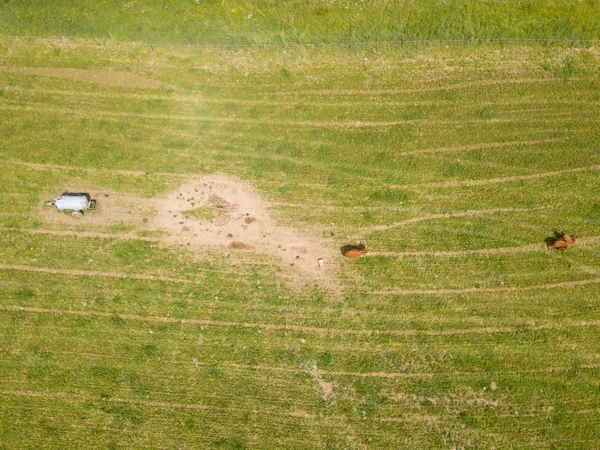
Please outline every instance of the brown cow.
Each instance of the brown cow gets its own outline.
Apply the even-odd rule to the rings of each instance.
[[[364,254],[368,253],[369,249],[362,244],[358,245],[359,246],[353,245],[347,245],[341,248],[341,251],[344,256],[349,258],[356,259],[364,256]]]
[[[560,237],[555,240],[550,246],[549,244],[549,248],[559,249],[564,252],[565,251],[566,251],[568,247],[575,244],[576,242],[576,236],[574,235],[569,235],[565,233]]]

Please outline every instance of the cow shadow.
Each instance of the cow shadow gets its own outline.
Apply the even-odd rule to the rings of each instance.
[[[566,233],[565,232],[561,232],[554,230],[553,232],[553,236],[547,237],[544,240],[547,247],[549,248],[553,245],[559,240],[561,240]]]
[[[352,250],[365,250],[366,248],[364,244],[354,245],[352,245],[348,244],[350,245],[345,245],[340,248],[341,253],[344,255],[349,251]]]

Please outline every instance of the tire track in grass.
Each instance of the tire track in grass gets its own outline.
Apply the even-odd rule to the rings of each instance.
[[[56,269],[39,267],[35,267],[19,265],[14,265],[0,264],[0,270],[33,272],[61,275],[93,277],[100,277],[124,279],[130,279],[152,281],[157,281],[173,283],[178,283],[198,285],[204,285],[203,281],[185,279],[160,276],[121,273],[119,272],[111,272],[89,271],[74,269]]]
[[[446,251],[418,251],[396,252],[386,252],[370,251],[363,257],[371,257],[375,256],[388,257],[395,257],[399,258],[428,256],[443,257],[451,257],[476,254],[490,255],[538,252],[545,252],[551,250],[544,244],[532,244],[527,246],[515,247],[505,247],[481,249]],[[600,242],[600,236],[592,236],[594,237],[577,238],[577,244],[580,245],[592,244]],[[598,275],[598,272],[593,272],[594,269],[589,268],[591,274]]]
[[[26,307],[11,305],[0,305],[0,311],[11,312],[21,312],[33,314],[45,314],[86,317],[113,318],[150,323],[190,325],[249,328],[272,331],[291,331],[305,333],[313,333],[321,335],[333,335],[386,336],[415,336],[419,335],[432,336],[446,336],[457,335],[509,333],[527,331],[562,329],[577,327],[595,327],[600,326],[600,320],[541,325],[524,329],[513,327],[492,327],[444,330],[437,331],[433,330],[385,330],[325,328],[285,324],[234,322],[230,321],[221,321],[206,319],[180,319],[169,317],[143,316],[128,314],[119,314],[96,311],[66,310]],[[595,279],[582,282],[562,283],[549,287],[579,285],[594,283],[600,283],[600,279]],[[548,288],[549,285],[533,287],[539,289]],[[484,289],[475,289],[474,292],[487,291]],[[438,293],[441,291],[432,291]]]
[[[92,231],[51,230],[41,229],[28,229],[4,227],[0,227],[0,230],[12,232],[17,232],[26,233],[32,235],[39,235],[62,236],[82,238],[94,238],[124,240],[128,241],[133,240],[158,243],[168,245],[172,245],[170,236],[160,237],[150,237],[140,236],[130,233],[107,233]],[[233,261],[236,265],[249,266],[268,266],[268,261],[247,261],[239,258]],[[201,272],[241,275],[249,275],[244,272],[238,272],[231,270],[227,271],[201,268],[194,269]],[[159,279],[155,277],[154,280]],[[0,264],[0,270],[2,269]]]
[[[387,230],[400,227],[407,225],[424,221],[441,219],[445,219],[457,217],[474,217],[482,215],[487,215],[499,213],[512,213],[536,211],[550,208],[550,206],[539,206],[541,207],[527,208],[500,208],[480,210],[468,210],[460,212],[435,214],[431,214],[413,218],[387,225],[378,225],[362,228],[362,233],[370,233]]]
[[[450,187],[473,186],[480,186],[499,183],[503,183],[517,181],[535,180],[568,174],[575,173],[596,171],[600,171],[600,165],[593,165],[591,166],[581,167],[556,171],[527,175],[520,175],[504,177],[485,179],[459,181],[437,182],[417,184],[399,185],[393,185],[389,188],[396,189],[429,188],[443,188]]]
[[[126,92],[68,90],[43,88],[38,86],[31,89],[26,89],[19,86],[4,86],[5,92],[11,92],[26,94],[60,96],[70,98],[79,97],[111,99],[152,100],[160,100],[178,102],[183,102],[187,105],[216,104],[224,104],[228,103],[246,105],[285,106],[294,105],[290,101],[286,100],[279,101],[261,98],[251,99],[244,99],[237,97],[224,97],[220,98],[204,97],[199,97],[199,92],[195,91],[187,96],[179,93],[165,94]],[[587,105],[600,105],[600,102],[562,99],[554,100],[523,100],[492,102],[483,102],[471,103],[473,107],[490,106],[499,107],[506,106],[531,105]],[[407,101],[385,100],[385,106],[454,106],[453,102],[449,100],[423,100]],[[383,101],[366,99],[360,103],[365,105],[380,107]],[[349,101],[339,101],[334,104],[338,106],[354,108],[357,103]],[[312,101],[309,106],[326,107],[332,107],[330,102]],[[520,112],[527,110],[516,110]]]
[[[519,253],[540,252],[545,250],[545,246],[537,244],[533,244],[528,246],[518,247],[495,248],[487,249],[461,250],[453,251],[418,251],[396,252],[370,251],[363,257],[393,257],[397,258],[418,257],[428,256],[443,257],[451,257],[467,255],[475,255],[479,254],[488,255],[492,255],[508,253],[510,254]]]
[[[71,166],[60,165],[52,163],[36,163],[24,161],[20,161],[13,159],[7,159],[2,161],[3,164],[17,165],[27,167],[31,169],[43,171],[83,171],[88,173],[97,174],[107,173],[128,176],[159,176],[179,178],[185,181],[198,179],[204,176],[203,174],[183,173],[155,172],[156,171],[149,172],[124,170],[120,169],[99,169],[91,167]],[[289,181],[257,179],[247,179],[256,184],[264,183],[280,185],[288,185]],[[301,186],[309,186],[314,188],[316,186],[326,187],[326,183],[297,183]],[[279,160],[293,160],[293,158],[282,158]],[[21,195],[19,194],[10,194],[13,195]],[[218,155],[218,152],[213,153]],[[233,152],[228,152],[233,155]],[[7,196],[7,193],[2,194]]]
[[[52,399],[63,399],[71,401],[96,402],[123,404],[153,408],[194,410],[205,411],[221,411],[226,412],[230,411],[241,412],[247,412],[247,410],[242,408],[228,407],[222,407],[211,405],[181,403],[128,399],[116,397],[105,397],[79,393],[51,392],[19,391],[0,391],[0,395],[5,396],[29,398]],[[270,409],[264,409],[259,411],[264,414],[283,415],[299,418],[315,419],[318,417],[305,411],[290,412],[284,411],[274,411]]]
[[[510,147],[514,146],[533,145],[558,142],[568,140],[568,138],[549,138],[551,139],[533,140],[526,140],[502,142],[490,142],[468,145],[464,145],[426,149],[404,152],[400,153],[401,156],[410,155],[432,154],[446,152],[469,151],[481,149]]]
[[[42,229],[28,229],[16,228],[2,227],[1,230],[5,231],[26,233],[32,235],[40,235],[63,236],[82,238],[96,238],[122,240],[134,240],[151,242],[162,243],[167,241],[167,238],[153,237],[147,237],[141,236],[131,233],[123,233],[119,234],[115,233],[107,233],[91,231],[50,230]]]
[[[87,394],[77,394],[61,392],[9,391],[0,391],[0,396],[11,397],[48,400],[57,399],[75,402],[96,402],[108,404],[120,404],[138,406],[149,408],[172,409],[199,411],[213,411],[243,413],[248,413],[247,408],[225,407],[210,405],[154,401],[113,397],[104,397]],[[331,426],[345,424],[347,420],[347,416],[315,414],[300,410],[292,411],[287,411],[279,409],[265,408],[263,409],[253,409],[254,413],[272,416],[286,416],[290,418],[324,422],[329,422]],[[410,423],[421,420],[431,422],[431,417],[425,416],[420,420],[418,414],[413,414],[409,417],[401,418],[374,417],[367,420],[378,422],[406,422]]]
[[[160,176],[181,178],[186,179],[195,177],[195,174],[185,174],[161,172],[153,172],[135,171],[115,169],[101,169],[90,167],[72,166],[68,166],[51,163],[36,163],[11,159],[7,159],[2,161],[3,164],[17,165],[36,170],[61,170],[68,171],[75,170],[79,172],[84,172],[96,174],[109,173],[127,176]]]
[[[446,289],[432,290],[406,290],[370,291],[366,293],[373,295],[391,295],[395,296],[418,295],[456,295],[472,293],[488,293],[511,292],[522,292],[536,290],[558,289],[561,288],[563,289],[600,283],[600,278],[574,281],[540,285],[517,287],[501,287],[479,288]]]
[[[125,118],[140,118],[150,120],[167,120],[177,122],[231,124],[283,126],[295,127],[332,128],[348,129],[353,128],[386,128],[399,125],[429,125],[433,124],[448,125],[481,124],[504,124],[513,123],[526,124],[537,123],[550,124],[574,122],[578,123],[596,123],[600,121],[596,119],[576,117],[569,115],[565,117],[555,117],[544,119],[522,119],[518,118],[476,119],[451,120],[411,119],[380,121],[351,120],[341,121],[279,120],[272,118],[258,119],[231,117],[224,117],[185,115],[137,113],[129,112],[95,111],[93,117],[118,120]],[[26,105],[21,103],[17,105],[0,104],[0,110],[38,113],[59,114],[89,119],[90,113],[64,108],[51,108],[41,104],[34,104],[30,103]]]
[[[380,89],[330,89],[289,91],[275,92],[274,95],[371,95],[385,95],[406,94],[443,91],[461,89],[484,86],[495,86],[517,84],[552,83],[558,84],[564,81],[554,78],[521,78],[519,79],[481,80],[458,83],[441,86],[433,86],[417,88],[399,89],[400,88]],[[571,78],[572,81],[587,81],[582,78]]]

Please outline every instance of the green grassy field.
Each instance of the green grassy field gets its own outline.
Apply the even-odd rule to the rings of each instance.
[[[600,308],[600,200],[598,196],[600,161],[600,54],[597,47],[486,43],[481,45],[235,47],[149,45],[169,21],[152,16],[157,28],[142,34],[134,26],[97,31],[115,18],[103,14],[85,30],[81,24],[64,33],[42,5],[39,19],[5,20],[7,34],[66,37],[0,39],[0,448],[328,448],[597,448],[600,444]],[[151,227],[157,212],[155,202],[188,182],[219,172],[248,183],[268,205],[271,219],[334,251],[345,244],[365,242],[371,253],[356,262],[338,255],[326,263],[337,267],[328,285],[307,278],[296,286],[278,259],[250,251],[189,247],[171,242],[171,231]],[[293,28],[244,29],[240,19],[228,28],[209,21],[196,40],[184,24],[170,42],[238,43],[275,43]],[[503,37],[597,39],[596,1],[571,3],[569,19],[583,14],[585,32],[554,33],[544,21],[566,2],[551,2],[536,24],[543,32],[519,36],[508,28],[474,33],[480,39]],[[383,26],[366,33],[369,16],[359,36],[300,33],[292,43],[399,39],[468,38],[441,28]],[[70,189],[104,192],[97,211],[80,220],[45,209],[42,203]],[[291,4],[289,16],[308,21],[310,17],[346,19],[332,6]],[[578,235],[578,243],[565,252],[547,250],[544,241],[557,230]],[[185,8],[217,15],[222,2],[187,2]],[[257,3],[231,6],[261,11],[270,18],[282,12]],[[511,7],[503,2],[488,2],[489,20]],[[2,2],[14,15],[29,12],[26,2]],[[513,7],[534,13],[544,7],[540,1]],[[184,6],[157,2],[152,14]],[[210,210],[196,210],[196,219],[211,220]]]
[[[529,40],[575,40],[587,42],[600,39],[599,5],[597,0],[574,1],[570,0],[448,0],[441,2],[427,2],[412,0],[291,0],[286,1],[266,0],[148,0],[144,1],[130,0],[57,0],[51,3],[41,3],[29,0],[1,0],[0,5],[0,35],[51,37],[58,36],[113,39],[158,44],[287,45],[346,43],[352,45],[370,45],[402,41],[441,40],[479,41],[524,39]]]

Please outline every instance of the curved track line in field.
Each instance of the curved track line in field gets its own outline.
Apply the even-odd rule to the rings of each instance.
[[[114,99],[153,100],[176,101],[194,104],[223,104],[227,103],[247,105],[273,105],[288,106],[294,104],[287,101],[277,101],[269,99],[259,98],[252,99],[235,97],[224,97],[220,98],[204,97],[196,90],[187,95],[178,93],[165,94],[130,92],[90,91],[76,90],[52,89],[41,87],[26,89],[19,86],[4,86],[5,92],[12,92],[31,95],[42,95],[59,96],[71,98],[78,97]],[[481,102],[473,103],[474,106],[492,106],[496,107],[526,105],[600,105],[600,102],[563,99],[553,100],[524,100],[493,102]],[[384,100],[384,106],[453,106],[454,102],[450,100],[419,100],[408,101]],[[375,100],[363,99],[360,104],[382,106],[382,99]],[[338,101],[334,105],[346,107],[355,107],[356,103],[349,101]],[[331,107],[331,102],[323,102],[316,101],[310,102],[310,106]]]
[[[505,247],[481,249],[446,251],[418,251],[396,252],[386,252],[370,251],[365,257],[379,256],[388,257],[396,257],[400,258],[409,257],[432,256],[441,257],[449,257],[478,254],[488,255],[536,252],[545,252],[549,250],[545,244],[532,244],[527,246],[515,247]],[[594,236],[592,237],[580,238],[576,239],[578,244],[591,244],[600,242],[600,236]],[[598,274],[598,272],[590,272],[592,274]],[[587,269],[594,270],[592,268]]]
[[[126,88],[136,88],[161,90],[166,89],[176,90],[179,89],[160,80],[152,79],[144,77],[128,72],[120,72],[107,69],[82,69],[59,67],[18,67],[0,66],[0,73],[5,73],[21,75],[23,74],[28,75],[46,78],[56,78],[69,81],[103,85],[111,87]]]
[[[574,281],[521,287],[501,287],[479,288],[448,289],[428,290],[424,290],[372,291],[367,293],[374,295],[392,295],[396,296],[415,295],[448,295],[474,293],[488,293],[511,292],[523,292],[527,291],[566,288],[581,286],[600,283],[600,278]]]
[[[521,175],[486,179],[458,181],[440,182],[435,182],[418,184],[400,185],[393,185],[389,188],[400,189],[423,188],[437,188],[450,187],[473,186],[477,186],[518,181],[534,180],[567,174],[600,170],[600,165],[591,165],[593,166],[588,166],[549,172],[527,175]]]
[[[17,165],[27,167],[36,170],[75,170],[80,172],[82,171],[90,173],[110,173],[128,176],[169,176],[186,179],[195,177],[195,174],[182,174],[176,173],[154,172],[133,171],[116,169],[100,169],[89,167],[77,167],[54,164],[55,163],[36,163],[11,159],[7,159],[2,161],[3,164]]]
[[[96,277],[143,280],[168,282],[173,283],[181,283],[197,285],[202,285],[203,281],[197,281],[186,279],[158,276],[122,273],[116,272],[110,272],[90,271],[71,269],[57,269],[38,267],[34,267],[19,265],[14,265],[0,264],[0,270],[33,272],[61,275]]]
[[[211,411],[209,410],[228,412],[226,411],[247,412],[246,409],[231,407],[222,407],[210,405],[180,403],[119,398],[117,397],[104,397],[86,394],[76,393],[52,392],[16,391],[0,391],[0,395],[7,396],[30,398],[51,399],[64,399],[74,401],[91,401],[107,403],[115,403],[142,406],[152,408],[179,409]],[[264,409],[258,411],[262,414],[283,415],[298,418],[315,419],[318,417],[308,412],[300,411],[290,412],[278,410]]]
[[[570,114],[566,117],[553,117],[545,119],[526,119],[514,118],[443,120],[419,119],[379,121],[352,120],[340,121],[280,120],[275,118],[253,119],[249,118],[205,116],[166,114],[156,114],[125,112],[95,111],[93,116],[117,120],[124,117],[129,118],[139,118],[153,120],[184,121],[198,123],[206,122],[224,124],[284,126],[296,127],[331,128],[368,128],[389,127],[399,125],[435,124],[448,125],[505,123],[541,123],[550,124],[574,122],[579,123],[596,123],[600,120],[577,117]],[[90,118],[88,113],[65,108],[50,108],[42,104],[16,105],[0,104],[0,110],[60,114],[85,118]]]
[[[35,399],[61,399],[74,401],[124,404],[152,408],[194,410],[198,411],[247,412],[247,409],[232,407],[222,407],[210,405],[156,401],[133,399],[127,399],[115,397],[107,398],[88,394],[59,392],[12,391],[0,391],[0,396],[5,396]],[[304,411],[298,410],[291,412],[273,408],[266,408],[264,409],[255,409],[254,413],[278,416],[285,416],[297,419],[302,419],[314,421],[318,420],[322,423],[324,419],[334,423],[347,421],[345,416],[333,416],[329,415],[325,417]],[[414,415],[414,417],[404,419],[398,418],[390,418],[380,417],[369,419],[373,421],[382,422],[400,421],[405,422],[416,422],[418,415]],[[423,419],[429,421],[429,417]]]
[[[432,378],[436,375],[433,373],[411,372],[371,372],[371,373],[339,371],[329,371],[318,369],[306,369],[290,367],[255,365],[247,365],[233,364],[232,367],[244,370],[281,372],[286,373],[292,373],[296,374],[301,373],[309,375],[342,376],[362,378]]]
[[[19,86],[5,86],[5,92],[12,92],[30,95],[45,95],[72,98],[77,97],[85,97],[95,99],[101,98],[107,99],[158,100],[177,102],[196,105],[203,104],[229,104],[252,105],[281,106],[295,105],[289,101],[277,101],[269,99],[259,98],[252,99],[235,97],[214,98],[202,97],[196,90],[188,95],[178,93],[164,94],[129,92],[110,92],[49,89],[38,86],[32,89],[26,89]],[[487,106],[500,107],[526,105],[554,105],[600,105],[600,102],[562,99],[554,100],[524,100],[493,102],[479,102],[471,104],[478,107]],[[454,102],[450,100],[417,100],[409,101],[383,100],[379,99],[375,100],[363,99],[360,104],[374,105],[380,107],[382,104],[386,106],[453,106]],[[312,101],[309,106],[326,107],[331,107],[331,102]],[[349,101],[338,101],[334,105],[345,107],[355,107],[356,103]],[[534,111],[539,111],[539,109],[526,110],[518,109],[517,112]],[[556,111],[559,108],[551,108]]]
[[[206,319],[179,319],[168,317],[142,316],[129,314],[120,314],[101,312],[73,310],[64,310],[14,306],[15,305],[0,305],[0,311],[13,312],[22,312],[36,314],[45,314],[88,317],[117,318],[148,323],[165,323],[185,325],[193,325],[260,329],[272,331],[291,331],[308,333],[375,336],[381,335],[398,336],[413,336],[417,335],[432,336],[447,336],[456,335],[510,333],[516,332],[549,329],[563,329],[575,327],[595,327],[600,326],[600,321],[584,321],[578,322],[542,325],[525,329],[509,327],[495,327],[443,330],[439,331],[431,330],[384,330],[324,328],[283,324],[253,323],[222,321],[218,321]],[[599,284],[600,279],[590,280]]]
[[[52,230],[38,229],[26,229],[16,228],[0,227],[0,230],[25,233],[32,235],[41,235],[64,236],[83,238],[96,238],[105,239],[128,240],[135,240],[152,242],[156,242],[158,243],[167,241],[167,238],[149,237],[139,236],[132,233],[128,233],[118,234],[89,231]]]
[[[561,142],[562,141],[568,140],[568,138],[549,138],[551,139],[533,140],[527,140],[503,142],[491,142],[468,145],[424,149],[399,153],[402,155],[414,155],[449,152],[464,151],[468,151],[491,148],[498,148],[516,146],[535,145],[547,143]]]
[[[534,211],[549,208],[549,206],[540,206],[542,207],[528,208],[500,208],[481,210],[469,210],[461,212],[434,214],[416,217],[388,225],[378,225],[369,227],[365,227],[362,229],[363,233],[370,233],[379,231],[383,231],[404,226],[407,225],[424,221],[441,219],[445,219],[457,217],[474,217],[482,215],[486,215],[500,213],[513,213]]]
[[[523,79],[482,80],[452,84],[443,86],[435,86],[419,88],[403,89],[394,88],[386,89],[341,89],[303,90],[293,91],[275,92],[274,95],[376,95],[405,94],[442,91],[460,89],[482,86],[491,86],[517,84],[548,83],[559,83],[563,80],[556,79],[522,78]]]
[[[446,251],[418,251],[396,252],[386,252],[370,251],[364,257],[372,257],[376,256],[401,258],[410,257],[432,256],[439,257],[450,257],[477,254],[491,255],[507,253],[525,253],[539,251],[543,251],[547,248],[543,245],[533,244],[528,246],[516,247],[497,248],[468,250]]]

